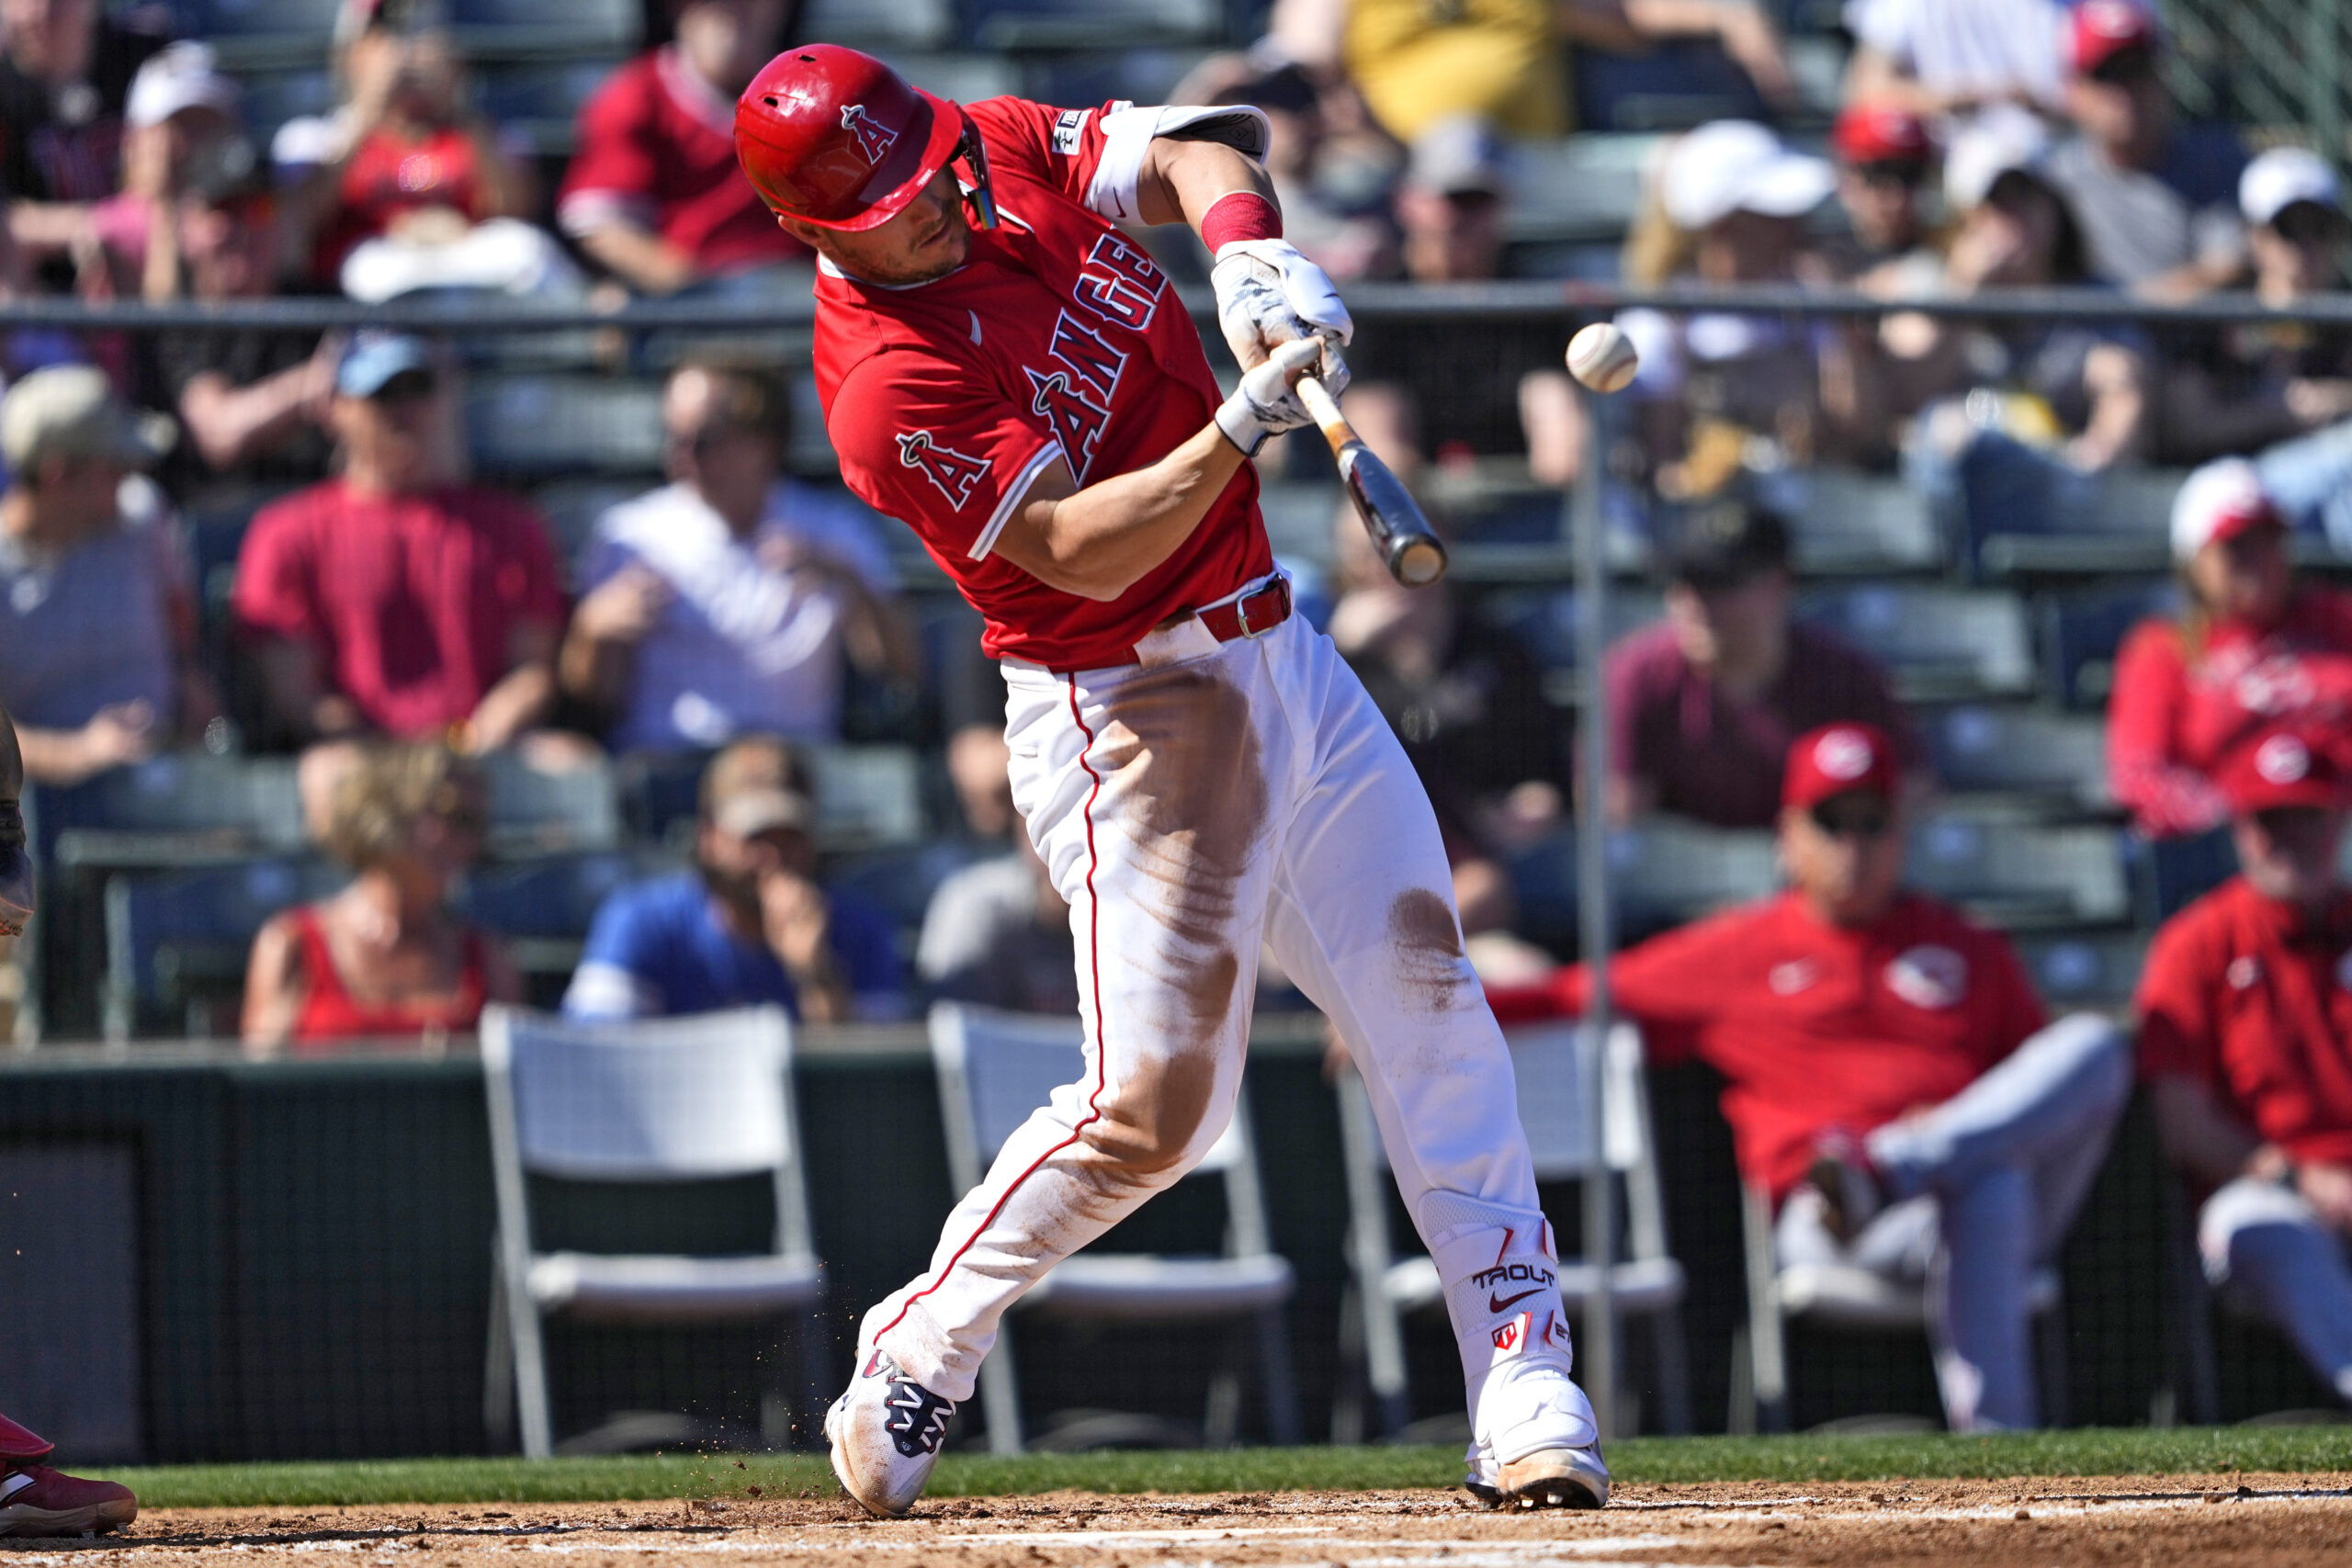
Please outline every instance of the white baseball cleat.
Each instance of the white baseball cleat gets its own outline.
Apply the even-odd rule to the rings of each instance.
[[[1548,1311],[1539,1325],[1534,1314],[1523,1314],[1495,1334],[1498,1353],[1476,1396],[1476,1421],[1481,1434],[1470,1451],[1466,1488],[1492,1507],[1600,1508],[1608,1502],[1609,1479],[1589,1401],[1570,1378],[1566,1330]]]
[[[922,1386],[878,1348],[868,1351],[847,1389],[829,1408],[824,1422],[833,1472],[852,1498],[876,1517],[903,1517],[920,1497],[934,1467],[955,1404]]]

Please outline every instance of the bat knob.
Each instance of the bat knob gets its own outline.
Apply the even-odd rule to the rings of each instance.
[[[1444,574],[1448,562],[1443,547],[1432,537],[1415,537],[1399,541],[1388,562],[1392,577],[1408,587],[1424,587],[1438,581]]]

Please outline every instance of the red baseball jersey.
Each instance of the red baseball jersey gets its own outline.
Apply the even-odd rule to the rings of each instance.
[[[2109,770],[2114,793],[2145,831],[2157,836],[2202,830],[2225,818],[2226,807],[2210,779],[2224,753],[2250,736],[2286,721],[2314,728],[2352,727],[2352,593],[2309,585],[2299,592],[2281,625],[2266,631],[2227,621],[2208,628],[2201,648],[2192,658],[2180,627],[2169,620],[2150,620],[2134,628],[2120,649],[2109,712]]]
[[[671,45],[641,56],[620,67],[584,105],[578,119],[578,141],[558,203],[558,221],[575,238],[619,219],[657,234],[693,258],[705,273],[721,274],[807,256],[807,249],[781,231],[755,190],[741,175],[732,138],[734,102],[692,73]]]
[[[2151,947],[2135,1001],[2140,1019],[2140,1064],[2143,1076],[2186,1075],[2205,1083],[2262,1136],[2300,1160],[2352,1162],[2352,892],[2340,892],[2323,918],[2265,897],[2238,876],[2188,906],[2163,926]]]
[[[1846,929],[1821,920],[1796,893],[1786,893],[1660,935],[1618,955],[1611,968],[1613,1005],[1643,1025],[1648,1055],[1663,1064],[1699,1056],[1729,1079],[1723,1100],[1743,1173],[1781,1197],[1804,1176],[1820,1135],[1836,1128],[1858,1134],[1957,1094],[2043,1025],[2042,1007],[2005,937],[1927,897],[1907,893],[1868,928]],[[1547,985],[1489,993],[1502,1021],[1582,1013],[1589,991],[1584,965],[1560,969]]]
[[[1223,399],[1190,317],[1162,272],[1109,218],[1134,215],[1136,175],[1148,141],[1176,115],[1233,115],[1109,105],[1091,110],[1063,110],[1000,97],[966,106],[984,141],[1001,222],[996,231],[974,231],[968,261],[950,276],[912,288],[877,288],[821,267],[815,341],[817,383],[846,485],[879,511],[907,522],[985,619],[984,649],[1066,671],[1132,663],[1134,645],[1171,615],[1215,603],[1273,569],[1252,467],[1245,464],[1169,559],[1113,602],[1096,602],[1052,588],[992,552],[1015,504],[1055,459],[1065,460],[1080,486],[1150,465],[1201,430]]]

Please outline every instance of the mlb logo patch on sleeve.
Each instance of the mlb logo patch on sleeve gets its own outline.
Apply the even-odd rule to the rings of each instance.
[[[1056,153],[1066,156],[1075,155],[1080,150],[1085,124],[1092,110],[1065,109],[1059,114],[1052,137],[1053,149]]]

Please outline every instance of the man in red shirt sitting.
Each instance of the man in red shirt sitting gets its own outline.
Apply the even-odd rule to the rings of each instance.
[[[1929,1336],[1948,1420],[1956,1430],[2031,1427],[2039,1421],[2030,1343],[2029,1274],[2055,1252],[2096,1175],[2130,1089],[2129,1051],[2114,1026],[2087,1013],[2050,1024],[2006,938],[1902,886],[1904,828],[1899,771],[1890,737],[1873,727],[1841,722],[1811,731],[1792,743],[1785,767],[1778,839],[1791,890],[1662,935],[1619,954],[1609,971],[1616,1007],[1641,1024],[1654,1062],[1702,1058],[1729,1079],[1723,1100],[1745,1180],[1769,1190],[1779,1207],[1775,1243],[1781,1265],[1838,1262],[1929,1283]],[[1489,993],[1502,1021],[1582,1012],[1589,976],[1577,964],[1536,987]]]
[[[780,262],[809,262],[807,249],[779,229],[755,188],[740,175],[732,137],[736,97],[770,57],[785,17],[786,0],[684,0],[676,8],[676,40],[624,64],[582,107],[576,147],[557,207],[558,222],[590,256],[635,293],[662,296],[718,279],[744,279]]]
[[[243,540],[232,602],[239,627],[254,649],[274,720],[297,742],[376,733],[406,739],[447,737],[462,750],[482,751],[506,745],[542,718],[555,696],[554,660],[566,608],[545,524],[528,505],[503,494],[454,482],[458,439],[447,378],[431,347],[416,337],[363,332],[340,358],[330,420],[341,458],[339,476],[263,508]]]
[[[2204,1192],[2197,1239],[2209,1279],[2240,1292],[2285,1332],[2315,1372],[2352,1404],[2352,1275],[2345,1247],[2352,1232],[2352,893],[2339,878],[2337,852],[2347,823],[2345,778],[2324,747],[2315,749],[2290,728],[2261,736],[2223,761],[2219,781],[2230,804],[2241,874],[2183,909],[2157,932],[2139,987],[2140,1059],[2166,1155]]]

